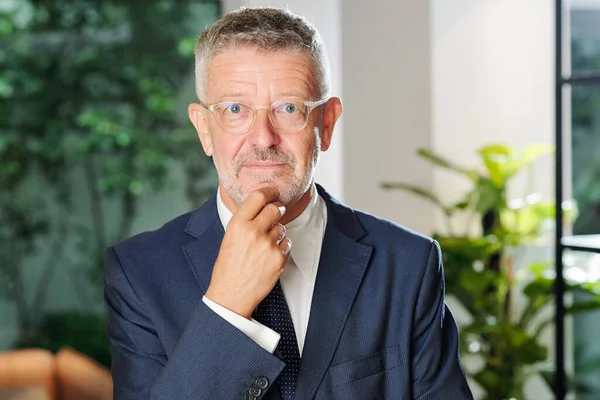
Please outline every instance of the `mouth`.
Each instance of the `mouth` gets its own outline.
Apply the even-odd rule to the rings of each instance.
[[[263,169],[277,168],[285,166],[287,164],[276,162],[254,162],[252,163],[244,164],[243,166],[244,168]]]

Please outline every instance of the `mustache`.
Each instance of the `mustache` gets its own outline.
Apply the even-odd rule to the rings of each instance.
[[[239,170],[245,164],[256,162],[273,162],[287,164],[295,164],[295,157],[291,154],[287,154],[275,148],[269,148],[263,149],[254,147],[249,151],[235,158],[236,170]]]

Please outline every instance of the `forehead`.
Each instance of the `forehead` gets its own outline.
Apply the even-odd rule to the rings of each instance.
[[[308,55],[300,52],[282,51],[274,51],[268,52],[252,48],[235,48],[221,51],[212,57],[206,65],[206,86],[208,98],[217,101],[222,97],[232,96],[243,97],[259,97],[289,95],[295,95],[299,97],[312,98],[316,91],[315,79],[313,75],[312,63]]]

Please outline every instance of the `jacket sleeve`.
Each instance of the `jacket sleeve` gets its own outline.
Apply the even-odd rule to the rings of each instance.
[[[264,349],[209,308],[204,302],[200,301],[193,313],[172,354],[166,355],[156,329],[160,321],[152,321],[125,273],[119,257],[113,247],[106,251],[105,286],[104,294],[109,316],[108,333],[111,347],[112,363],[111,367],[114,384],[114,400],[141,399],[244,399],[249,392],[260,393],[256,398],[262,398],[283,369],[284,362]]]
[[[433,240],[416,305],[413,322],[412,341],[413,398],[417,399],[438,400],[455,400],[474,399],[467,383],[459,358],[459,340],[457,327],[454,319],[444,300],[444,284],[443,267],[441,261],[441,251],[438,243]]]

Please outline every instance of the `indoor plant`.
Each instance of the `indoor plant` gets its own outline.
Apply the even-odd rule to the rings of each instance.
[[[524,169],[531,166],[536,158],[553,151],[551,146],[533,145],[520,152],[505,144],[492,144],[477,150],[482,162],[481,168],[465,168],[425,149],[419,149],[418,154],[438,167],[446,168],[467,178],[473,185],[461,201],[451,205],[444,204],[434,193],[423,188],[405,183],[387,182],[382,184],[382,188],[404,190],[427,199],[439,207],[447,220],[447,226],[452,226],[452,217],[458,214],[470,214],[480,227],[476,236],[464,223],[459,230],[454,227],[444,234],[436,232],[432,235],[442,246],[446,286],[446,293],[456,298],[470,315],[471,321],[461,327],[461,354],[477,354],[483,362],[473,370],[466,371],[484,390],[488,399],[522,398],[525,381],[532,374],[546,372],[543,362],[547,359],[548,348],[540,340],[540,333],[553,322],[553,316],[544,316],[544,311],[554,303],[554,280],[552,263],[543,260],[524,267],[517,273],[515,269],[516,256],[521,248],[538,240],[546,223],[555,216],[554,202],[543,201],[540,196],[531,195],[510,201],[507,197],[507,188],[512,178]],[[572,313],[600,308],[600,287],[597,283],[583,282],[566,282],[567,292],[587,292],[586,301],[567,305],[567,312]],[[571,203],[565,203],[565,216],[572,217],[575,210]],[[523,304],[515,304],[516,290],[520,290]]]
[[[195,132],[187,119],[187,102],[195,100],[193,85],[193,53],[197,24],[212,22],[218,15],[218,2],[137,1],[125,0],[110,2],[55,0],[9,2],[0,8],[0,63],[0,157],[0,304],[15,312],[15,341],[9,333],[10,346],[47,348],[53,351],[67,344],[105,364],[109,361],[106,313],[102,297],[103,256],[107,246],[135,233],[135,224],[147,199],[173,187],[189,200],[189,209],[199,205],[216,186],[210,158],[204,157]],[[65,293],[72,295],[66,305],[56,306],[54,299]],[[184,179],[174,184],[174,171]]]

